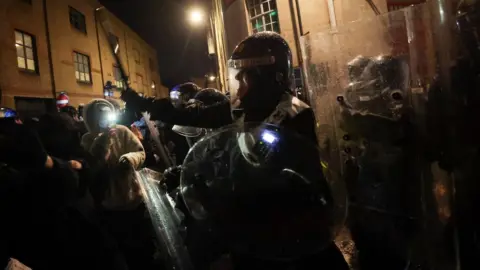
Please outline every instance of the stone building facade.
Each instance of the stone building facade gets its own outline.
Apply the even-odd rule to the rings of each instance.
[[[23,111],[32,111],[37,114],[54,109],[54,98],[63,92],[67,93],[71,105],[76,106],[87,103],[93,98],[103,98],[106,94],[118,99],[120,90],[125,84],[121,79],[118,63],[113,55],[114,49],[128,78],[131,87],[147,96],[167,96],[168,90],[161,83],[158,68],[156,51],[125,24],[94,0],[6,0],[0,2],[0,75],[1,105]],[[110,80],[115,87],[108,93],[104,93],[104,85]],[[109,39],[115,39],[118,46],[112,47]]]

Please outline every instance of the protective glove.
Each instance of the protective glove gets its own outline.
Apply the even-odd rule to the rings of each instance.
[[[131,89],[126,89],[128,90],[123,91],[121,95],[121,99],[126,103],[126,110],[129,111],[137,113],[145,111],[148,103],[148,100],[144,98],[139,96],[139,94],[135,91]]]
[[[0,162],[7,164],[17,169],[41,169],[45,168],[48,156],[38,136],[35,131],[24,125],[13,123],[2,123],[0,126]]]
[[[179,187],[180,183],[180,178],[182,169],[181,166],[175,166],[169,168],[165,170],[163,175],[164,179],[163,178],[162,183],[166,188],[167,192],[169,193],[178,187]]]

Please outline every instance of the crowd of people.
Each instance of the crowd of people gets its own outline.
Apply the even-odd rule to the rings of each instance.
[[[316,144],[314,113],[307,105],[292,95],[290,89],[292,70],[290,49],[285,40],[275,33],[260,33],[247,38],[231,57],[231,69],[239,84],[231,98],[215,89],[203,89],[191,83],[186,83],[172,90],[169,98],[155,100],[142,97],[130,88],[122,93],[122,98],[126,103],[126,113],[141,116],[137,118],[119,114],[112,103],[104,99],[94,99],[83,108],[81,116],[73,107],[64,107],[56,113],[47,114],[35,119],[21,119],[17,117],[6,117],[1,120],[0,130],[1,138],[0,160],[2,215],[8,218],[2,233],[2,262],[4,266],[13,259],[34,269],[155,269],[165,264],[165,256],[158,256],[159,248],[155,246],[155,233],[144,205],[135,172],[145,166],[160,171],[166,170],[160,184],[177,197],[177,207],[186,214],[185,222],[189,231],[186,242],[196,269],[208,269],[216,255],[221,255],[230,244],[212,244],[221,234],[206,234],[212,228],[191,218],[187,201],[183,201],[180,186],[181,165],[189,148],[202,137],[236,121],[268,123],[294,130]],[[332,242],[327,249],[328,259],[336,269],[347,269],[341,254]],[[148,111],[160,130],[160,140],[153,139],[140,113]],[[239,254],[242,267],[253,268],[245,265],[269,265],[251,255]],[[167,168],[158,148],[163,147],[174,167]],[[257,66],[256,62],[243,61],[247,58],[270,61]],[[241,108],[242,118],[237,119],[232,112]],[[161,146],[153,142],[164,142]],[[124,119],[135,119],[129,122]]]
[[[228,94],[209,88],[203,89],[192,83],[182,84],[172,89],[169,97],[159,99],[144,97],[131,89],[123,90],[121,96],[126,108],[122,113],[109,99],[93,99],[79,112],[70,106],[32,119],[21,118],[10,112],[0,117],[0,213],[3,221],[0,230],[0,267],[18,265],[35,269],[189,269],[278,269],[350,269],[334,239],[345,219],[347,202],[340,208],[341,199],[334,194],[334,184],[345,184],[350,207],[346,224],[356,245],[360,269],[430,269],[426,256],[413,256],[412,239],[417,231],[420,209],[409,196],[423,191],[416,187],[414,174],[420,172],[413,137],[419,133],[408,118],[411,114],[405,103],[408,92],[408,64],[394,56],[357,57],[347,64],[350,81],[343,94],[336,97],[340,113],[338,121],[339,149],[328,149],[344,157],[343,172],[332,172],[318,150],[317,123],[313,109],[292,94],[293,71],[291,49],[279,33],[261,32],[249,36],[235,48],[228,62]],[[149,196],[139,180],[145,167],[161,173],[154,189],[161,196],[168,196],[174,211],[164,211],[147,205]],[[456,165],[441,140],[422,141],[430,156],[444,171]],[[475,76],[462,72],[452,74],[471,78],[478,77],[477,53],[461,61]],[[441,95],[439,84],[429,88],[431,111],[440,110],[441,100],[434,100],[434,94]],[[468,246],[476,234],[476,229],[459,231],[460,246]],[[174,218],[175,229],[151,221],[159,217],[164,220]],[[456,204],[470,205],[477,200],[464,195]],[[472,221],[460,219],[456,226],[470,229]],[[178,235],[182,244],[170,248],[170,241]],[[469,82],[464,92],[475,90],[476,82]],[[327,181],[330,175],[339,182]],[[453,248],[444,254],[454,254]]]

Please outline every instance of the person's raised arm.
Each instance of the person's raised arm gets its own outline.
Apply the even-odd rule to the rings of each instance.
[[[122,92],[122,98],[127,104],[127,110],[132,110],[136,112],[149,112],[151,120],[159,120],[163,122],[175,125],[192,126],[206,128],[218,128],[232,123],[230,104],[228,101],[220,102],[207,106],[200,103],[194,103],[182,108],[177,108],[173,106],[169,98],[165,98],[157,99],[140,97],[136,92],[132,90]]]

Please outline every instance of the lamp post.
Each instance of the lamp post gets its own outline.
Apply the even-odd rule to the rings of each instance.
[[[209,29],[207,23],[207,16],[203,9],[199,7],[191,7],[188,11],[187,18],[190,24],[194,27],[203,27],[205,31],[205,35],[207,39],[207,46],[210,47],[209,41],[210,37]],[[217,78],[217,74],[211,70],[215,68],[213,68],[210,63],[209,66],[210,72],[205,75],[205,80],[204,87],[207,87],[213,84],[217,87],[216,82]],[[210,48],[208,54],[210,61],[213,61],[215,56],[214,54],[210,53]]]

